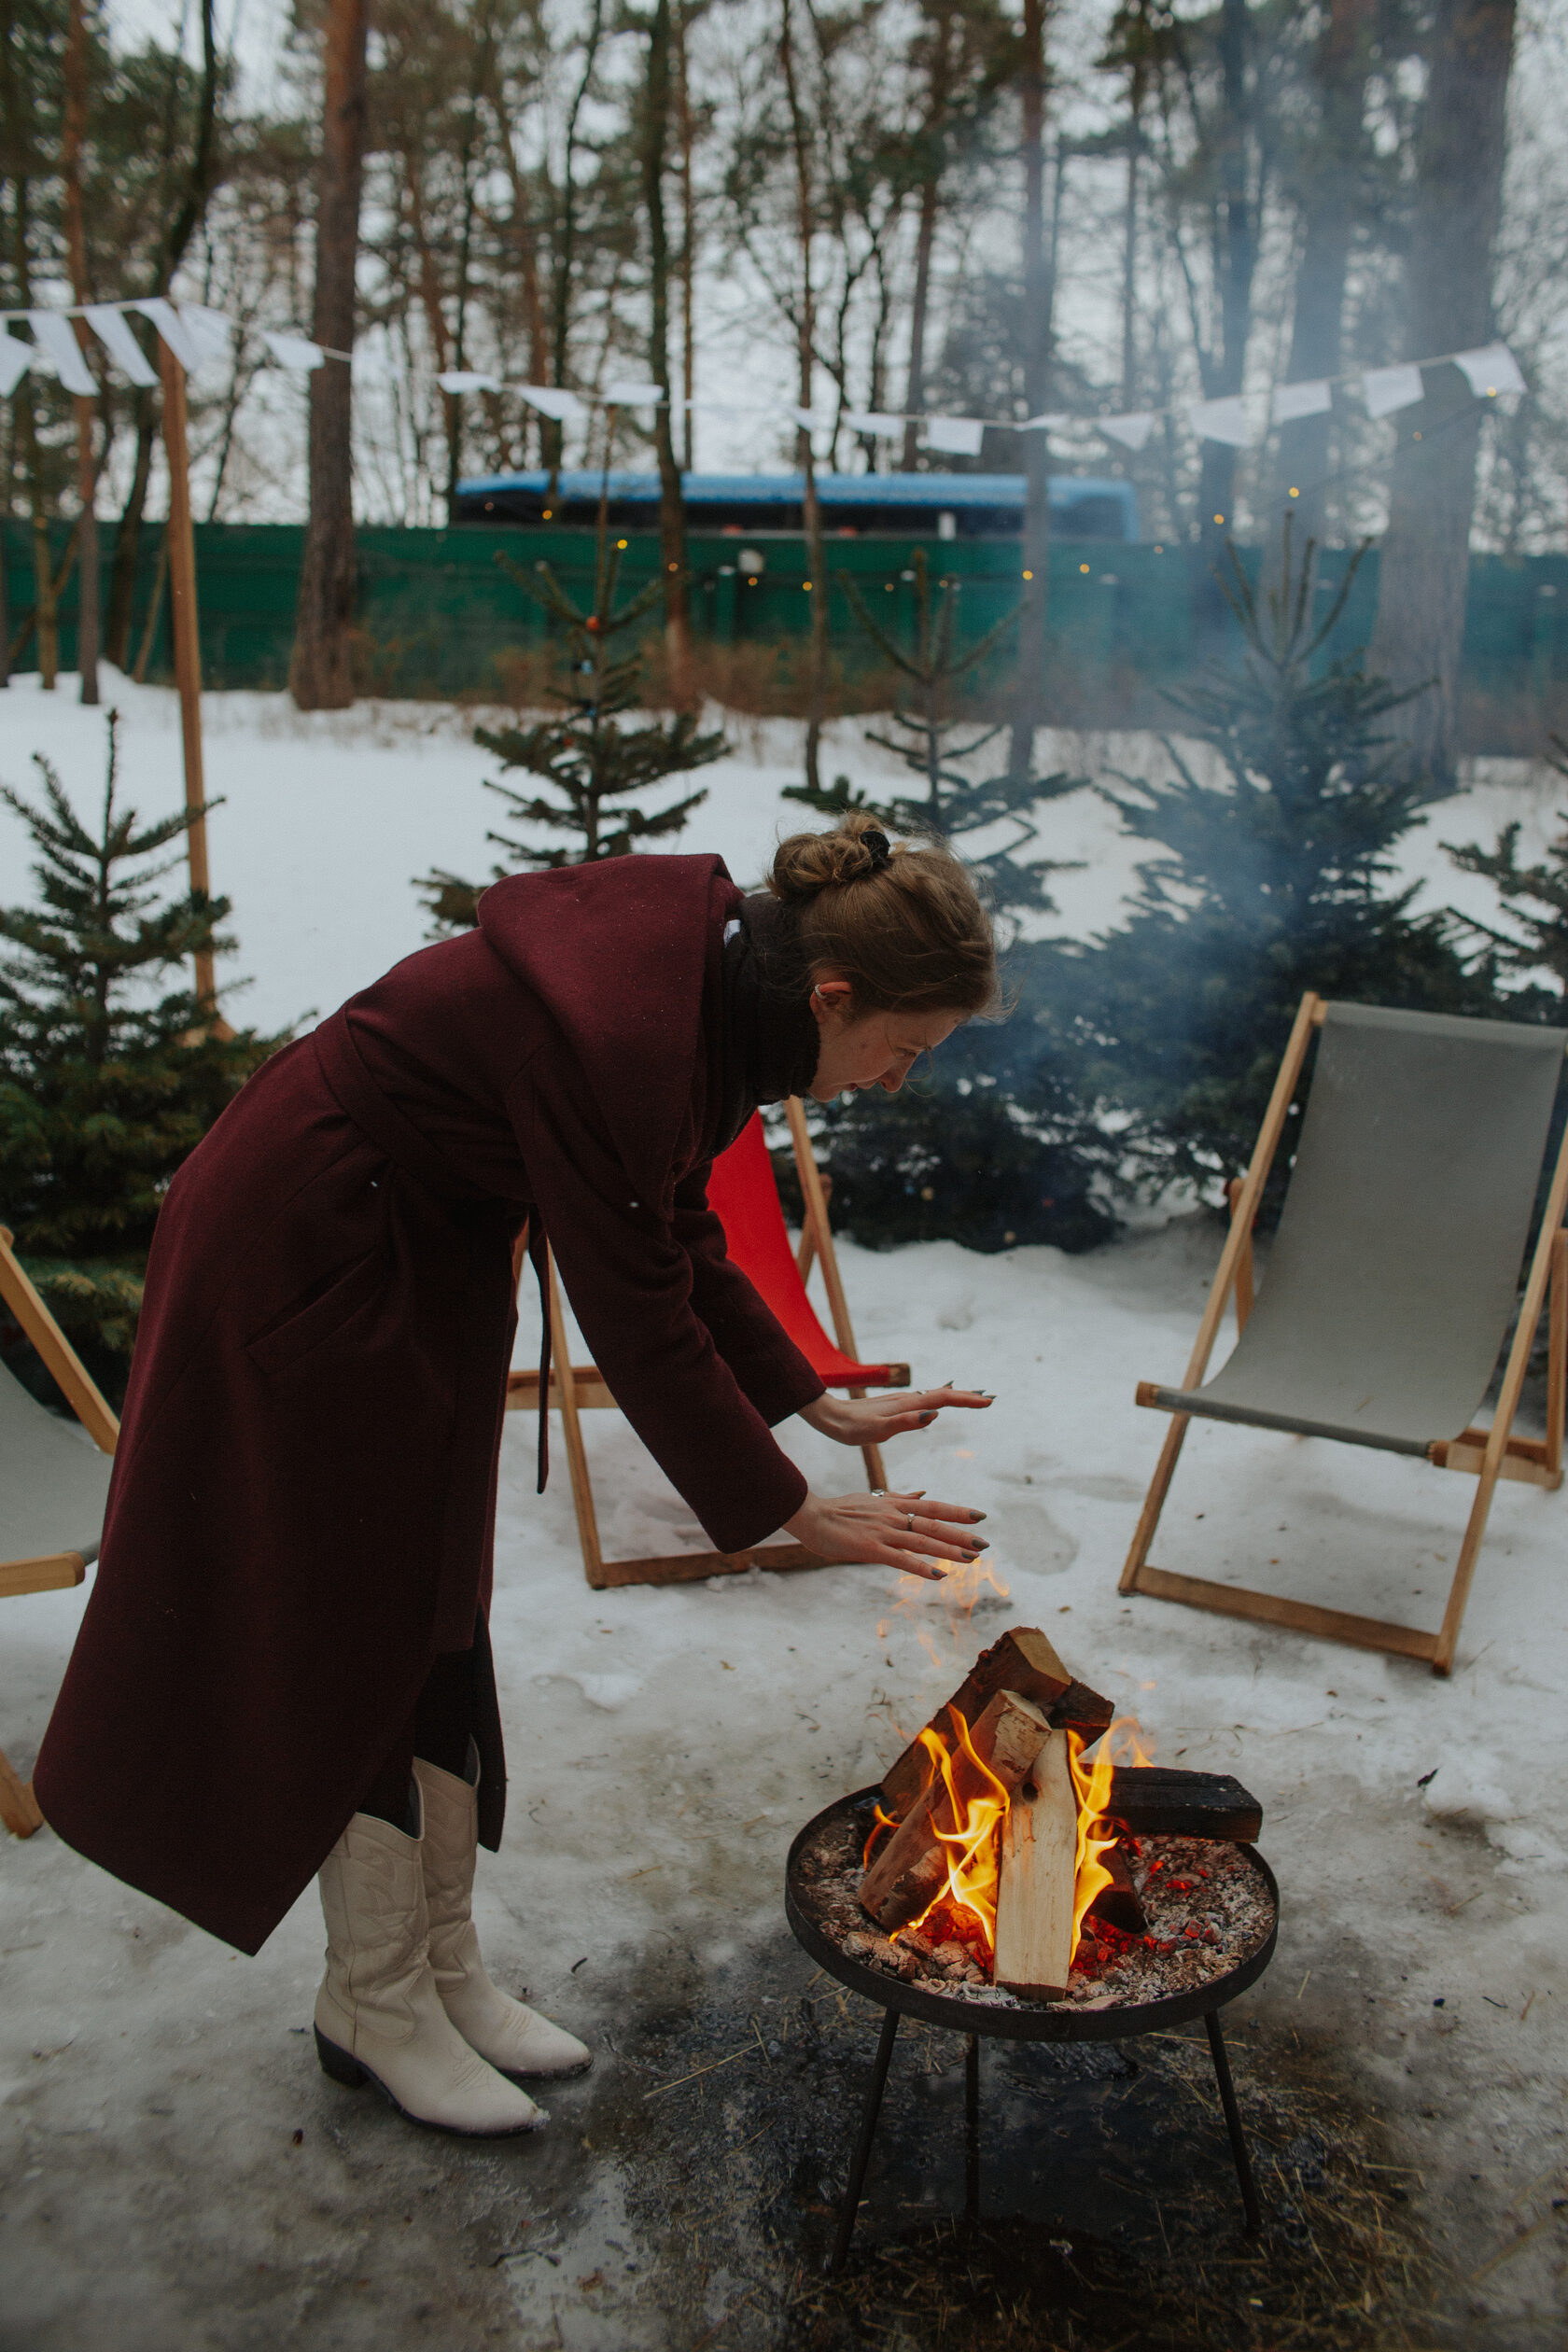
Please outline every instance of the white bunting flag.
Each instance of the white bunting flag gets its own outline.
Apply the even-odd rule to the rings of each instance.
[[[1507,345],[1495,344],[1454,355],[1454,363],[1465,375],[1473,393],[1479,398],[1494,397],[1500,394],[1524,392],[1527,388],[1525,380]]]
[[[925,447],[931,451],[974,458],[981,454],[985,427],[983,420],[970,417],[931,417],[925,420]]]
[[[7,331],[0,329],[0,397],[9,396],[30,367],[33,348]]]
[[[1272,422],[1278,426],[1332,411],[1331,386],[1327,379],[1289,385],[1276,388],[1272,397],[1271,413]]]
[[[1152,432],[1155,420],[1154,413],[1131,413],[1094,421],[1099,430],[1134,452],[1141,450]]]
[[[663,404],[665,397],[663,386],[645,379],[628,380],[617,379],[604,385],[600,398],[606,405],[647,407]]]
[[[51,362],[63,387],[74,395],[92,398],[98,389],[94,379],[87,365],[70,321],[62,313],[31,309],[26,315],[40,348]]]
[[[321,346],[307,339],[286,332],[263,330],[263,339],[273,358],[285,369],[302,372],[314,371],[325,365],[325,354]]]
[[[833,413],[789,405],[783,412],[786,417],[799,428],[808,433],[832,431],[834,422]]]
[[[552,387],[525,385],[517,387],[525,400],[539,413],[563,425],[574,423],[585,416],[587,413],[582,401],[572,391]]]
[[[1421,367],[1414,364],[1405,364],[1367,371],[1362,381],[1363,397],[1368,414],[1374,418],[1379,418],[1422,400],[1424,394]]]
[[[228,359],[234,324],[222,313],[206,305],[190,302],[181,302],[179,315],[189,338],[201,356],[201,364]]]
[[[1190,404],[1187,413],[1192,427],[1200,438],[1239,447],[1247,445],[1251,438],[1246,418],[1244,402],[1239,395]]]
[[[96,304],[86,307],[85,315],[93,331],[107,351],[120,371],[133,385],[146,387],[157,383],[156,372],[149,365],[120,310],[112,305]]]
[[[203,354],[189,332],[173,305],[161,296],[137,301],[131,306],[152,322],[163,343],[188,374],[196,371],[202,365]]]
[[[457,395],[473,392],[498,392],[503,388],[500,379],[489,373],[469,371],[448,371],[438,374],[436,381],[441,389],[449,394]]]
[[[848,431],[873,438],[889,440],[902,439],[905,428],[905,420],[902,415],[875,412],[845,411],[842,421]]]
[[[1062,428],[1072,421],[1067,413],[1047,413],[1030,418],[1015,428],[1021,431],[1049,431]]]

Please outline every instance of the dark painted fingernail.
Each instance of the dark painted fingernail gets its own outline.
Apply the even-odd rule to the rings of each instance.
[[[919,1425],[930,1425],[937,1417],[936,1411],[932,1410],[925,1413],[921,1416]]]
[[[972,1522],[978,1523],[984,1520],[987,1516],[985,1512],[972,1511],[969,1516]]]

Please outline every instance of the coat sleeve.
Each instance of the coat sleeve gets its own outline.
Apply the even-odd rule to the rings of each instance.
[[[654,1203],[637,1199],[563,1046],[538,1051],[508,1087],[508,1107],[524,1152],[532,1191],[579,1324],[618,1405],[721,1551],[736,1551],[767,1536],[793,1516],[808,1491],[806,1479],[773,1440],[766,1421],[726,1362],[696,1307],[693,1260],[675,1225]]]
[[[673,1230],[690,1258],[693,1275],[693,1304],[743,1392],[768,1424],[776,1425],[824,1393],[823,1382],[770,1310],[749,1279],[729,1258],[723,1224],[707,1203],[710,1161],[692,1172],[676,1189]]]

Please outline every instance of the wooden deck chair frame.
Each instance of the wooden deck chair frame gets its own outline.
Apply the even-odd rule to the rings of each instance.
[[[1437,1633],[1156,1568],[1147,1559],[1192,1416],[1173,1411],[1120,1582],[1121,1592],[1145,1594],[1427,1663],[1440,1676],[1451,1673],[1458,1638],[1499,1477],[1553,1490],[1561,1486],[1568,1368],[1568,1141],[1566,1132],[1558,1157],[1491,1425],[1433,1443],[1427,1453],[1434,1466],[1477,1475],[1478,1482],[1440,1629]],[[1309,992],[1302,1000],[1246,1177],[1229,1187],[1232,1213],[1229,1230],[1182,1386],[1185,1392],[1199,1387],[1233,1291],[1239,1325],[1244,1325],[1253,1302],[1253,1226],[1314,1031],[1323,1021],[1326,1001]],[[1547,1431],[1545,1441],[1516,1437],[1513,1425],[1549,1287]],[[1163,1410],[1155,1383],[1139,1382],[1137,1404]]]
[[[0,1296],[19,1323],[78,1418],[102,1451],[113,1455],[119,1436],[119,1421],[81,1363],[45,1302],[14,1255],[12,1232],[0,1225]],[[90,1556],[73,1550],[0,1561],[0,1598],[79,1586],[85,1576]],[[23,1783],[0,1750],[0,1818],[14,1836],[28,1837],[44,1825],[29,1782]]]
[[[580,1416],[588,1409],[615,1407],[615,1398],[596,1367],[571,1365],[553,1255],[548,1264],[553,1362],[548,1406],[561,1412],[578,1531],[587,1581],[593,1589],[700,1580],[719,1574],[742,1573],[754,1564],[774,1571],[807,1570],[838,1563],[796,1544],[764,1543],[735,1553],[695,1551],[663,1557],[613,1561],[604,1559]],[[814,1258],[821,1264],[837,1347],[852,1362],[860,1360],[827,1213],[827,1183],[817,1165],[800,1100],[791,1097],[786,1106],[804,1208],[803,1233],[796,1262],[804,1283]],[[517,1370],[509,1375],[509,1409],[539,1408],[538,1371]],[[862,1447],[869,1485],[874,1491],[888,1484],[879,1447]],[[909,1385],[909,1366],[890,1365],[889,1388]],[[861,1387],[847,1392],[858,1399],[867,1393]],[[517,1267],[521,1275],[524,1249],[519,1245]]]

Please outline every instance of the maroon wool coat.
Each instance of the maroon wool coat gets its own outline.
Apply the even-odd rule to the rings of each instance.
[[[586,1341],[623,1411],[721,1549],[741,1548],[792,1517],[807,1490],[768,1430],[822,1392],[819,1380],[727,1256],[704,1193],[721,1111],[721,933],[741,898],[716,857],[625,858],[501,882],[482,899],[480,930],[417,953],[255,1074],[175,1178],[156,1234],[94,1589],[35,1771],[45,1818],[79,1852],[245,1951],[256,1951],[321,1865],[409,1715],[433,1655],[469,1646],[488,1604],[497,1456],[516,1314],[510,1254],[525,1216],[547,1232]],[[482,1785],[482,1834],[497,1843],[505,1785],[497,1736]]]

